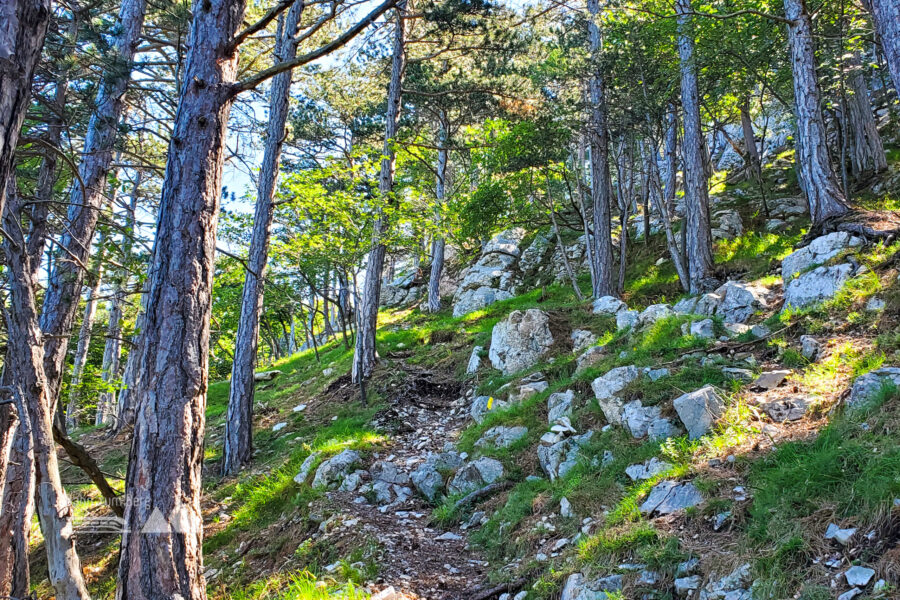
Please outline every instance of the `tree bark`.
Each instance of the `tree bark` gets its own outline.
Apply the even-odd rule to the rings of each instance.
[[[691,29],[692,6],[690,0],[676,0],[676,10],[678,17],[678,41],[681,76],[681,91],[684,127],[683,149],[686,220],[684,226],[687,236],[685,247],[691,294],[702,292],[713,270],[712,242],[709,213],[708,180],[705,158],[705,142],[701,129],[700,106],[696,66],[694,62],[694,42]]]
[[[118,377],[121,346],[121,327],[122,311],[124,300],[124,291],[117,288],[110,305],[102,368],[102,379],[107,389],[103,390],[99,397],[95,424],[99,426],[114,422],[118,417],[117,412],[116,393],[113,388],[116,384]]]
[[[811,20],[804,0],[784,0],[785,15],[792,23],[787,27],[793,77],[795,116],[797,124],[796,149],[796,159],[800,184],[806,196],[812,221],[816,225],[829,218],[847,213],[849,209],[833,168],[828,151],[826,132],[821,107],[821,95],[816,73]]]
[[[610,190],[608,112],[606,97],[605,80],[599,70],[599,63],[602,43],[600,30],[596,22],[599,12],[599,0],[588,0],[590,53],[593,61],[593,74],[589,81],[590,115],[589,139],[591,170],[591,184],[593,236],[587,235],[586,243],[592,243],[593,273],[593,297],[597,298],[613,294],[614,290],[612,275],[613,267],[611,232],[611,205]]]
[[[135,416],[136,405],[136,396],[135,391],[139,382],[140,366],[143,344],[143,333],[146,317],[146,306],[148,295],[145,290],[141,294],[141,307],[135,322],[135,328],[131,343],[122,378],[122,385],[118,395],[118,418],[114,427],[117,433],[127,426],[133,425]]]
[[[858,51],[854,51],[849,57],[848,64],[850,70],[847,80],[850,93],[846,99],[847,123],[846,134],[850,142],[850,162],[853,175],[858,179],[865,174],[873,172],[878,173],[887,169],[887,161],[871,104],[863,68],[862,60]]]
[[[243,21],[245,0],[214,2],[198,0],[192,6],[191,42],[186,61],[183,88],[175,121],[160,200],[157,234],[149,271],[148,299],[141,344],[142,348],[135,402],[137,408],[126,482],[125,530],[122,537],[116,596],[118,600],[162,600],[179,596],[184,600],[205,600],[206,592],[202,569],[202,516],[200,504],[210,331],[211,296],[226,128],[233,101],[233,90],[238,60],[232,41]]]
[[[51,2],[47,0],[0,0],[0,215],[7,198],[7,189],[13,169],[15,151],[27,111],[29,107],[34,69],[40,57],[51,13]]]
[[[30,591],[30,573],[28,555],[33,516],[34,482],[34,459],[31,442],[31,428],[27,420],[18,420],[16,411],[10,410],[14,434],[9,456],[9,464],[3,476],[5,484],[0,499],[0,597],[26,598]],[[7,405],[0,410],[11,409],[15,405]]]
[[[263,307],[265,273],[274,212],[274,197],[289,106],[292,71],[288,70],[275,76],[271,84],[267,138],[258,183],[258,191],[246,273],[232,367],[221,470],[223,475],[234,474],[250,463],[252,456],[252,421],[254,397],[254,372],[258,350],[259,322]],[[275,52],[275,62],[294,59],[298,45],[296,35],[304,4],[298,1],[292,6],[283,22],[282,34]]]
[[[64,371],[69,335],[73,327],[84,276],[84,266],[88,261],[113,155],[113,149],[124,107],[124,95],[130,80],[134,56],[139,42],[146,8],[146,0],[123,0],[119,12],[111,64],[100,84],[85,138],[79,170],[79,183],[72,186],[67,217],[67,224],[59,245],[64,249],[55,262],[44,301],[40,321],[41,328],[45,335],[45,349],[44,365],[51,401],[55,408]]]
[[[97,299],[102,278],[102,263],[104,253],[101,246],[96,262],[92,284],[88,291],[84,313],[75,354],[65,421],[68,432],[72,430],[79,425],[79,408],[81,392],[80,388],[83,372],[87,359],[97,307]]]
[[[351,374],[352,382],[363,384],[370,378],[376,363],[375,339],[382,278],[386,249],[383,239],[388,227],[387,218],[382,213],[377,220],[373,237],[373,246],[369,254],[363,290],[363,295],[359,309],[359,325]],[[392,54],[392,67],[387,99],[386,125],[379,181],[379,190],[383,202],[392,203],[395,156],[394,145],[398,130],[401,106],[401,89],[406,66],[405,47],[406,30],[405,13],[407,0],[400,0],[397,5]]]
[[[433,313],[440,311],[440,281],[444,267],[445,249],[445,238],[441,232],[437,230],[432,243],[432,258],[428,289],[428,299],[427,303],[428,311]],[[439,228],[443,212],[446,189],[446,178],[448,163],[448,126],[446,120],[446,114],[442,112],[440,126],[437,161],[436,188],[436,224]]]
[[[867,7],[871,12],[878,36],[897,94],[900,95],[900,4],[895,0],[865,0]]]
[[[17,407],[23,423],[27,422],[31,432],[30,441],[34,458],[36,508],[47,554],[49,578],[59,600],[89,600],[74,542],[73,511],[59,476],[58,463],[52,428],[53,405],[43,367],[42,334],[39,327],[31,264],[21,226],[21,207],[14,190],[14,183],[10,181],[3,223],[8,235],[4,242],[8,278],[10,305],[8,320],[10,368],[18,403]]]

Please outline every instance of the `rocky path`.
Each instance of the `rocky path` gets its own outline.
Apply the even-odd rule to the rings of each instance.
[[[431,523],[432,507],[414,489],[409,475],[432,455],[438,455],[451,448],[468,418],[465,402],[454,385],[434,384],[428,374],[411,373],[409,382],[398,391],[388,410],[378,416],[375,425],[382,431],[391,432],[391,440],[386,450],[375,454],[365,463],[365,469],[347,475],[339,489],[328,494],[334,513],[320,528],[338,545],[343,540],[366,540],[377,545],[379,571],[374,586],[378,600],[403,599],[460,599],[476,597],[484,586],[488,565],[467,544],[465,534],[467,523],[446,531]]]

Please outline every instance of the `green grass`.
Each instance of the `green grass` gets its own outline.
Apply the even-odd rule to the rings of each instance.
[[[370,596],[351,582],[339,583],[331,579],[320,579],[306,571],[299,571],[288,574],[279,574],[256,582],[242,589],[237,588],[216,596],[227,600],[362,600]]]

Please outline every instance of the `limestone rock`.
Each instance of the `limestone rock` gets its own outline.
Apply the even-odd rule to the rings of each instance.
[[[640,376],[640,372],[635,365],[613,368],[604,375],[595,379],[591,385],[599,405],[609,423],[614,424],[621,424],[624,403],[619,396],[629,384]]]
[[[647,326],[657,322],[658,321],[672,316],[675,314],[671,307],[667,304],[656,304],[648,307],[639,314],[638,323],[642,326]]]
[[[589,348],[576,359],[576,374],[580,373],[601,361],[607,354],[605,346],[593,346]]]
[[[811,361],[815,361],[820,353],[821,346],[819,341],[815,338],[809,335],[804,335],[800,337],[801,349],[801,354],[807,359]]]
[[[809,400],[805,398],[792,398],[774,401],[762,405],[762,409],[773,421],[778,422],[796,421],[803,418],[808,411],[810,406]]]
[[[610,597],[610,593],[617,592],[622,589],[622,575],[615,575],[594,580],[588,580],[582,573],[572,573],[567,579],[560,596],[560,600],[605,600]]]
[[[485,457],[481,457],[461,467],[448,485],[448,490],[451,494],[458,495],[466,494],[481,488],[498,480],[503,476],[503,466],[498,460]]]
[[[475,374],[481,366],[481,354],[485,349],[481,346],[475,346],[470,356],[466,371],[467,375]]]
[[[850,395],[846,402],[851,408],[855,408],[864,406],[876,398],[881,392],[883,388],[887,387],[900,388],[900,368],[896,367],[883,367],[861,376],[856,379],[852,386]]]
[[[622,420],[626,428],[635,439],[639,439],[647,435],[650,424],[661,418],[660,413],[660,408],[657,406],[652,406],[644,407],[639,400],[634,400],[624,405],[622,413]]]
[[[639,313],[634,310],[622,310],[616,316],[617,329],[620,330],[629,328],[633,328],[639,323]]]
[[[528,434],[528,428],[523,426],[514,426],[510,427],[504,426],[497,426],[487,430],[481,438],[476,442],[475,446],[481,448],[505,448],[511,445],[523,437]]]
[[[558,392],[551,394],[548,398],[548,422],[552,423],[563,417],[571,417],[573,409],[574,399],[574,390],[567,390],[564,392]]]
[[[565,439],[548,446],[544,445],[538,447],[537,451],[540,465],[551,481],[564,476],[576,465],[581,447],[589,442],[593,434],[592,430],[584,434]]]
[[[627,310],[627,305],[619,299],[613,296],[604,296],[594,300],[592,307],[594,314],[614,316],[622,311]]]
[[[873,569],[860,566],[853,566],[844,573],[845,580],[847,581],[847,584],[856,587],[866,587],[876,573]]]
[[[513,297],[513,288],[512,284],[514,272],[521,253],[519,247],[525,235],[525,229],[515,228],[503,232],[494,237],[484,248],[478,262],[466,271],[454,295],[453,306],[453,315],[457,317],[482,309],[496,302]]]
[[[672,464],[660,460],[656,457],[654,457],[642,464],[634,464],[626,468],[625,472],[632,481],[646,480],[651,478],[672,468]]]
[[[715,337],[714,323],[712,319],[706,319],[690,323],[690,335],[700,339],[711,339]]]
[[[571,337],[573,344],[573,352],[578,353],[585,349],[594,345],[597,340],[597,336],[589,330],[576,329],[572,333]]]
[[[784,307],[802,308],[819,303],[832,298],[841,290],[853,274],[855,268],[851,264],[845,263],[829,267],[819,267],[811,271],[806,272],[791,280],[785,287]]]
[[[391,484],[406,485],[409,481],[409,476],[406,472],[400,471],[395,463],[387,461],[379,461],[370,466],[370,473],[373,479],[383,481]]]
[[[767,371],[760,374],[752,384],[751,387],[764,390],[768,390],[773,389],[781,385],[792,372],[789,370],[782,369],[780,370]]]
[[[519,403],[533,396],[546,390],[550,385],[544,380],[526,383],[519,386],[516,392],[510,392],[508,399],[511,404]]]
[[[332,457],[322,462],[317,469],[312,485],[314,487],[332,487],[339,483],[347,474],[353,466],[359,463],[361,459],[359,454],[355,451],[347,449]]]
[[[470,407],[470,415],[477,424],[483,422],[488,413],[492,411],[496,411],[505,409],[509,407],[510,403],[487,396],[479,396],[474,399]]]
[[[703,497],[692,483],[679,483],[671,481],[664,481],[654,486],[647,498],[640,507],[640,512],[645,515],[656,513],[660,515],[665,515],[697,505],[703,502]]]
[[[751,600],[752,596],[750,589],[752,584],[751,569],[750,564],[743,564],[727,575],[719,580],[712,576],[707,584],[701,591],[699,596],[700,600]]]
[[[711,234],[714,240],[724,239],[730,240],[740,236],[743,232],[743,224],[739,213],[735,210],[722,210],[712,214],[712,221],[713,227]]]
[[[493,329],[489,355],[493,366],[508,375],[535,365],[549,350],[554,341],[549,326],[549,316],[544,312],[537,309],[529,309],[525,311],[513,311],[506,319],[496,324]]]
[[[836,232],[816,238],[808,245],[795,251],[782,260],[782,277],[786,286],[796,274],[815,266],[820,265],[837,256],[846,249],[861,246],[865,241],[846,232]]]
[[[711,386],[706,386],[695,391],[687,393],[675,399],[673,405],[681,420],[687,429],[690,439],[696,439],[706,434],[724,411],[724,403],[716,390]]]
[[[759,287],[744,283],[729,281],[716,290],[715,295],[721,296],[721,302],[715,310],[715,314],[722,317],[726,322],[743,323],[759,310],[767,306],[764,289]]]
[[[278,370],[270,370],[272,371],[258,372],[254,373],[254,382],[267,382],[273,380],[282,374],[282,371]]]
[[[303,462],[298,473],[294,478],[295,482],[301,485],[305,484],[314,466],[321,456],[319,452],[313,452]]]

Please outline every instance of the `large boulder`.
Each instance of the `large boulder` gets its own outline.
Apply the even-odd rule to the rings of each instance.
[[[604,296],[594,300],[592,306],[593,314],[614,316],[623,310],[627,310],[627,305],[619,299],[613,296]]]
[[[624,402],[620,396],[627,386],[640,376],[640,372],[635,365],[613,368],[604,375],[595,379],[591,385],[599,405],[609,423],[614,424],[621,424],[624,407]]]
[[[708,385],[704,387],[676,398],[673,403],[676,412],[688,431],[690,439],[697,439],[710,431],[713,425],[724,412],[724,404],[716,389]]]
[[[416,285],[415,272],[398,277],[389,283],[383,286],[380,297],[381,305],[389,308],[401,306],[413,303],[419,298],[421,290],[420,286]]]
[[[758,311],[767,307],[766,294],[765,288],[742,282],[729,281],[712,292],[696,297],[684,298],[673,306],[674,313],[685,315],[694,314],[710,317],[719,315],[727,323],[743,323]]]
[[[782,275],[785,285],[796,275],[813,267],[820,265],[837,256],[846,249],[861,246],[865,241],[846,232],[835,232],[817,238],[808,245],[795,251],[782,260]]]
[[[573,411],[574,397],[574,390],[567,390],[564,392],[558,392],[551,394],[548,398],[548,422],[551,424],[562,417],[571,417]]]
[[[875,400],[885,387],[900,388],[900,368],[896,367],[883,367],[859,377],[853,382],[850,395],[846,401],[847,405],[853,408],[863,407]]]
[[[540,465],[551,480],[565,476],[577,463],[581,447],[588,443],[592,437],[593,432],[589,431],[584,434],[568,438],[551,445],[543,445],[538,447],[537,451]]]
[[[465,465],[458,470],[448,485],[448,491],[453,495],[463,495],[479,489],[500,479],[504,472],[502,464],[498,460],[486,457],[481,457]]]
[[[823,302],[834,297],[852,276],[855,270],[852,264],[845,263],[828,267],[823,266],[806,272],[791,280],[784,289],[784,307],[802,308]]]
[[[486,244],[478,261],[464,272],[462,279],[454,295],[453,306],[453,315],[457,317],[482,309],[496,302],[513,297],[513,283],[517,265],[521,253],[519,247],[525,235],[524,228],[515,228],[503,232],[494,237]]]
[[[549,325],[549,316],[544,312],[537,309],[529,309],[524,312],[515,310],[505,319],[493,327],[489,357],[493,366],[508,375],[533,366],[548,352],[554,341]]]
[[[671,317],[675,314],[671,307],[667,304],[655,304],[648,307],[638,315],[638,323],[642,326],[652,325],[658,321]]]
[[[360,455],[355,451],[347,449],[332,457],[322,462],[319,466],[315,474],[312,485],[314,487],[336,487],[351,470],[361,459]]]

